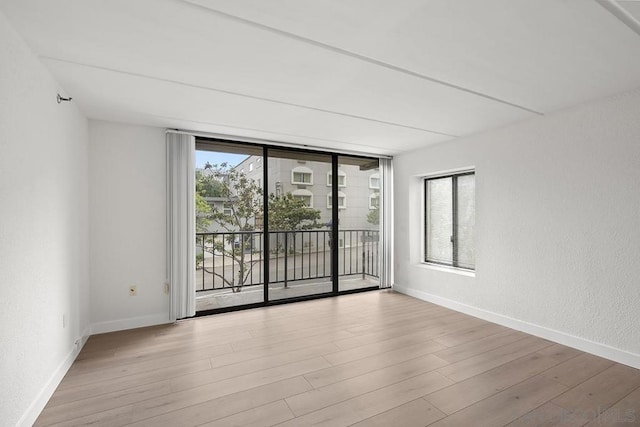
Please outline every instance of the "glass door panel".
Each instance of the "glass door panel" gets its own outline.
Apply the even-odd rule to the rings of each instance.
[[[268,148],[268,211],[269,233],[269,297],[271,301],[331,293],[333,290],[331,252],[332,238],[331,207],[327,204],[332,185],[326,180],[331,170],[332,155],[311,153],[277,148]]]
[[[262,148],[248,145],[223,142],[208,141],[196,143],[196,311],[198,312],[264,303],[263,271],[264,267],[264,240],[262,226],[263,209],[262,168]]]
[[[374,287],[379,287],[380,235],[380,220],[381,180],[378,159],[349,156],[338,156],[338,196],[337,200],[339,221],[338,234],[338,270],[339,292]]]

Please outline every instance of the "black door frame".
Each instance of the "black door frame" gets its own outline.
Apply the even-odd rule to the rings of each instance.
[[[204,316],[214,314],[298,302],[362,292],[380,290],[379,286],[339,291],[339,249],[337,244],[331,245],[331,267],[332,291],[328,292],[276,300],[269,300],[270,254],[270,238],[263,238],[263,248],[265,260],[263,268],[263,302],[213,309],[197,311],[194,317]],[[270,148],[313,154],[330,155],[332,176],[338,178],[338,156],[344,156],[367,159],[374,159],[375,157],[362,156],[347,154],[340,154],[333,152],[326,152],[294,147],[272,145],[226,139],[203,137],[197,136],[196,143],[206,144],[207,142],[250,146],[255,148],[262,147],[263,181],[263,236],[269,236],[268,217],[268,160]],[[338,179],[333,179],[331,183],[332,205],[332,219],[331,238],[333,242],[338,242],[339,236],[339,207],[337,202],[338,198]]]

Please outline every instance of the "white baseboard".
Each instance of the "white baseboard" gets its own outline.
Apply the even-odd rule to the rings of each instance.
[[[156,314],[115,320],[103,322],[93,323],[91,326],[91,334],[98,334],[130,329],[149,326],[153,326],[161,324],[172,323],[168,313],[160,313]]]
[[[623,364],[640,369],[640,354],[633,353],[556,330],[534,324],[482,309],[418,290],[400,285],[394,284],[393,289],[401,293],[485,320],[555,342]]]
[[[87,327],[82,333],[81,337],[77,339],[77,342],[73,344],[72,348],[67,355],[54,371],[45,385],[18,422],[16,426],[22,426],[29,427],[33,425],[51,397],[71,366],[89,338],[91,330]]]

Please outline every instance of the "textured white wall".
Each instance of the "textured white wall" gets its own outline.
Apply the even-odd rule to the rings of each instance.
[[[165,159],[165,135],[163,129],[91,120],[89,126],[89,162],[91,265],[91,314],[92,332],[96,333],[150,325],[169,321],[169,297],[164,293],[166,232],[165,191],[166,182]],[[137,286],[137,296],[129,297],[128,288],[131,284]]]
[[[491,313],[511,324],[533,324],[533,331],[558,331],[557,336],[571,344],[595,342],[603,354],[609,347],[630,353],[625,360],[638,364],[640,349],[640,90],[523,122],[501,129],[395,157],[395,280],[398,290]],[[421,265],[421,175],[470,166],[476,167],[476,277],[470,277]]]
[[[75,341],[88,332],[89,317],[88,250],[88,195],[87,180],[88,140],[87,121],[73,103],[56,104],[56,93],[66,94],[40,63],[0,12],[0,422],[0,426],[31,425],[75,356]]]

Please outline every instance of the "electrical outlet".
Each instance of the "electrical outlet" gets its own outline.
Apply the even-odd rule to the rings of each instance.
[[[169,283],[165,282],[164,285],[164,292],[165,294],[169,294],[170,289],[169,287]]]
[[[129,296],[137,296],[137,287],[136,285],[133,285],[129,286]]]

